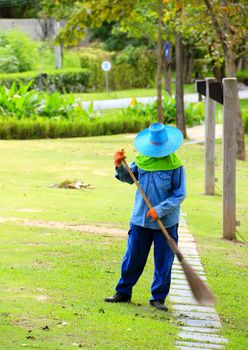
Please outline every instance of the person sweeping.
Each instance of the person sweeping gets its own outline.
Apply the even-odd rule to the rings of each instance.
[[[178,240],[178,227],[180,211],[180,206],[186,195],[186,187],[185,170],[181,160],[175,152],[180,146],[183,140],[182,134],[180,130],[174,127],[166,126],[161,123],[153,123],[149,127],[138,133],[134,141],[135,148],[138,152],[134,161],[130,166],[134,176],[138,179],[139,185],[147,197],[151,205],[150,210],[139,190],[137,190],[132,214],[130,222],[130,229],[128,235],[127,249],[123,258],[121,269],[121,275],[116,287],[116,292],[113,296],[105,298],[104,301],[114,303],[127,302],[131,301],[133,287],[137,282],[143,271],[149,254],[152,243],[154,244],[154,275],[151,287],[151,297],[149,301],[150,305],[160,310],[167,311],[165,300],[170,290],[172,266],[175,254],[170,248],[167,241],[156,220],[159,218],[170,236],[177,244]],[[115,152],[114,161],[116,172],[116,179],[133,185],[134,181],[124,164],[126,156],[124,150]]]

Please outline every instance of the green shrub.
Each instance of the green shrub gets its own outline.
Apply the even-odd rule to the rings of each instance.
[[[92,91],[103,91],[105,88],[105,72],[102,72],[101,65],[104,60],[108,60],[112,62],[112,68],[108,75],[110,89],[115,90],[131,88],[150,87],[154,85],[156,68],[156,57],[154,53],[149,51],[145,51],[144,48],[134,48],[129,46],[127,50],[117,54],[103,51],[104,50],[90,48],[84,49],[80,54],[80,59],[81,67],[89,70],[91,74],[89,82]],[[132,50],[132,54],[128,52]]]
[[[136,100],[134,106],[130,106],[126,109],[124,109],[120,112],[123,116],[128,117],[132,117],[137,116],[141,118],[148,116],[150,116],[153,121],[157,121],[157,100],[150,104],[138,103]],[[185,118],[187,126],[191,126],[203,123],[204,117],[204,105],[201,101],[197,103],[189,103],[185,104]],[[176,124],[176,101],[172,96],[165,95],[163,99],[162,103],[164,118],[164,124]]]
[[[91,119],[81,118],[76,118],[73,120],[69,120],[62,117],[53,118],[39,117],[38,116],[27,119],[19,119],[15,117],[4,117],[0,118],[0,139],[29,139],[52,138],[81,137],[92,136],[108,135],[131,132],[138,132],[144,128],[149,126],[152,121],[148,116],[141,119],[137,117],[131,118],[126,118],[116,115],[117,116],[102,118],[104,117],[99,117]]]
[[[17,72],[22,72],[29,71],[35,68],[37,64],[39,58],[38,53],[38,44],[30,39],[28,35],[22,32],[14,30],[10,30],[8,31],[0,32],[0,50],[1,56],[0,65],[0,72],[4,72],[9,73],[19,71]],[[9,63],[7,65],[6,59]]]
[[[42,87],[43,90],[57,91],[61,93],[80,92],[84,92],[88,89],[90,74],[88,70],[84,69],[65,69],[57,70],[53,69],[55,70],[44,71],[41,73],[47,74],[47,77],[43,79],[43,84],[40,83],[39,73],[35,72],[31,72],[8,74],[0,74],[0,84],[10,88],[15,81],[18,86],[19,82],[25,85],[32,81],[31,88],[34,89],[38,89]]]
[[[4,46],[6,47],[0,46],[0,73],[3,72],[7,72],[11,73],[19,71],[18,70],[18,68],[19,62],[15,55],[13,50],[10,45],[8,45]]]
[[[33,84],[31,80],[26,86],[19,81],[19,84],[13,83],[10,89],[4,86],[0,86],[0,113],[4,116],[14,116],[20,119],[32,117],[34,115],[38,115],[53,118],[51,117],[62,116],[68,119],[72,119],[77,116],[85,117],[89,118],[89,113],[84,110],[81,103],[76,99],[74,95],[62,95],[57,92],[52,93],[42,92],[35,90],[30,90],[30,86]],[[93,106],[90,106],[90,114],[93,110]]]

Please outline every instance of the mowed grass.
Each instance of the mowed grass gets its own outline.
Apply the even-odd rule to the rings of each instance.
[[[99,226],[128,228],[128,224],[134,188],[120,183],[113,178],[113,151],[124,143],[129,155],[132,154],[132,140],[124,136],[66,140],[47,140],[20,142],[0,142],[1,166],[0,176],[1,192],[1,209],[0,262],[1,274],[0,349],[73,349],[81,347],[88,349],[164,349],[165,343],[167,349],[174,349],[174,341],[177,330],[176,322],[171,313],[162,313],[150,308],[148,303],[153,272],[152,255],[143,275],[134,291],[132,303],[127,305],[113,305],[104,303],[103,298],[113,294],[115,286],[119,278],[120,265],[126,246],[126,239],[74,231],[53,227],[38,227],[34,224],[54,221]],[[76,180],[91,184],[94,189],[80,191],[53,188],[49,186],[67,179]],[[19,220],[24,218],[29,221],[30,226],[26,226]]]
[[[112,294],[119,276],[120,263],[126,244],[126,239],[106,235],[92,234],[57,227],[55,222],[121,228],[127,230],[135,191],[134,186],[118,182],[113,176],[113,154],[116,149],[125,148],[129,162],[134,158],[133,135],[117,135],[104,137],[58,140],[0,141],[1,231],[0,279],[1,285],[0,348],[7,349],[74,349],[79,346],[90,349],[175,349],[174,342],[177,330],[176,321],[170,312],[165,314],[155,311],[148,306],[149,292],[153,271],[152,253],[143,275],[134,289],[133,303],[126,305],[110,305],[103,302],[104,297]],[[217,187],[215,196],[204,196],[204,145],[183,145],[179,152],[186,167],[188,196],[181,209],[187,214],[187,221],[190,231],[196,238],[210,285],[216,295],[218,302],[217,306],[223,325],[223,334],[230,340],[225,349],[247,349],[248,312],[246,299],[248,286],[247,261],[247,245],[222,240],[221,225],[222,208],[221,187],[221,142],[216,143],[216,167]],[[238,161],[237,166],[237,219],[242,221],[238,231],[248,241],[247,175],[248,171],[247,162]],[[93,189],[75,190],[58,189],[50,186],[68,179],[90,183]],[[48,223],[47,227],[37,227],[38,223]]]
[[[111,237],[106,237],[63,230],[23,227],[11,224],[1,226],[1,299],[0,330],[1,334],[0,349],[20,349],[24,347],[30,349],[73,349],[81,347],[87,349],[143,349],[147,347],[163,349],[165,341],[169,349],[174,349],[172,343],[176,329],[171,314],[162,314],[151,309],[147,304],[149,279],[151,274],[150,267],[145,273],[140,283],[132,304],[124,305],[115,305],[103,303],[103,297],[113,292],[113,288],[119,274],[119,262],[122,252],[125,248],[125,240]]]

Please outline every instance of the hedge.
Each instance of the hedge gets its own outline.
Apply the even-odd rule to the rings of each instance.
[[[87,91],[89,80],[90,74],[89,70],[85,69],[63,69],[59,70],[51,70],[41,73],[47,75],[44,79],[41,87],[40,76],[39,72],[30,72],[8,74],[0,74],[0,84],[4,85],[9,88],[10,88],[14,81],[16,82],[20,81],[25,85],[32,81],[33,81],[32,88],[41,88],[45,90],[56,91],[63,93],[78,92],[83,92]]]
[[[118,117],[101,117],[89,119],[85,118],[82,118],[74,120],[68,120],[64,118],[54,118],[38,117],[34,119],[28,119],[26,118],[21,120],[13,117],[0,119],[0,139],[4,140],[15,139],[31,139],[54,138],[83,137],[90,136],[111,135],[116,134],[137,132],[149,126],[152,121],[150,117],[142,118],[123,118],[116,116]]]

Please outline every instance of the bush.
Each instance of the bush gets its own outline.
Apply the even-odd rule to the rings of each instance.
[[[17,71],[22,72],[33,70],[36,66],[39,58],[38,53],[38,44],[33,41],[29,38],[27,34],[13,30],[10,31],[0,32],[0,48],[1,56],[0,63],[0,72],[12,73]]]
[[[112,62],[112,68],[108,75],[110,90],[119,90],[129,88],[137,88],[150,87],[154,85],[156,68],[156,57],[154,53],[150,51],[145,51],[144,48],[130,48],[130,45],[127,50],[117,54],[108,52],[98,49],[84,49],[80,56],[81,67],[88,69],[91,73],[89,85],[93,91],[101,91],[105,89],[105,72],[102,72],[101,65],[104,60],[108,60]]]
[[[34,89],[38,89],[42,87],[43,90],[57,91],[61,93],[80,92],[84,92],[88,89],[90,74],[88,70],[84,69],[66,69],[56,70],[52,70],[41,72],[47,75],[47,77],[43,79],[43,83],[41,85],[40,78],[40,74],[36,72],[30,72],[10,74],[0,74],[0,83],[8,88],[12,86],[13,82],[16,82],[17,86],[20,81],[23,85],[28,84],[32,81],[30,88]]]
[[[4,86],[0,86],[0,112],[2,116],[14,116],[20,119],[32,117],[34,115],[45,116],[51,118],[58,116],[63,116],[64,118],[71,119],[78,116],[89,118],[93,111],[93,106],[90,106],[89,113],[85,111],[80,102],[76,99],[74,95],[62,95],[57,92],[52,93],[42,92],[38,90],[30,90],[30,86],[33,84],[31,80],[26,86],[19,81],[19,84],[13,83],[10,89]]]
[[[0,73],[3,72],[7,72],[11,73],[19,71],[18,70],[18,68],[19,62],[15,55],[13,50],[10,45],[8,45],[4,46],[6,47],[0,46]]]
[[[153,121],[157,121],[157,101],[152,102],[154,103],[144,105],[135,101],[134,105],[122,110],[120,113],[126,117],[132,117],[136,116],[141,117],[145,117],[150,116]],[[204,117],[204,105],[201,101],[197,103],[187,103],[185,106],[185,118],[187,126],[191,126],[203,123]],[[176,102],[174,98],[165,94],[162,103],[164,118],[164,124],[176,124]]]

